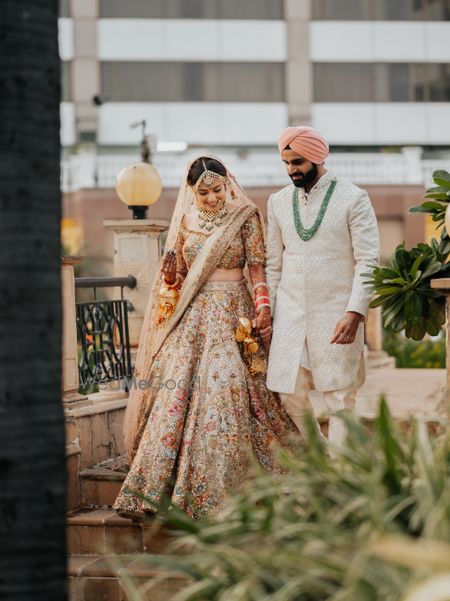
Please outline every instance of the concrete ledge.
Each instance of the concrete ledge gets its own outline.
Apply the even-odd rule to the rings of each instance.
[[[90,404],[84,404],[80,407],[68,407],[64,410],[67,417],[85,417],[116,410],[126,408],[128,400],[127,396],[118,399],[107,401],[97,402]]]

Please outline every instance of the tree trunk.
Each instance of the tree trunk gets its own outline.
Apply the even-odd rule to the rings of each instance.
[[[61,399],[61,318],[60,251],[59,121],[60,79],[56,0],[2,0],[0,7],[0,600],[61,601],[65,600],[65,462],[64,423]]]

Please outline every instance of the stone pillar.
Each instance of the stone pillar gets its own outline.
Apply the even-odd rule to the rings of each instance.
[[[144,219],[140,220],[128,219],[104,220],[103,225],[114,233],[114,276],[122,276],[133,275],[137,280],[137,286],[133,289],[126,289],[126,298],[133,304],[133,311],[128,314],[129,324],[130,343],[133,361],[135,356],[151,287],[163,249],[163,236],[167,232],[170,222],[166,220]]]
[[[367,367],[370,368],[387,368],[385,367],[395,368],[395,358],[390,356],[387,352],[383,350],[383,335],[382,322],[381,307],[378,307],[369,311],[365,326],[365,340],[367,352]]]
[[[377,307],[377,308],[369,310],[368,316],[366,324],[366,343],[367,343],[369,352],[377,352],[382,351],[382,340],[383,342],[382,330],[381,307]]]
[[[94,96],[100,93],[100,65],[97,55],[97,31],[99,11],[98,0],[70,0],[70,13],[73,20],[74,32],[74,56],[72,62],[72,95],[75,109],[77,141],[94,143],[97,129],[97,118],[98,108],[94,105],[92,100]]]
[[[286,91],[290,125],[306,125],[310,123],[313,91],[313,78],[309,47],[309,31],[311,16],[311,0],[285,0],[285,16],[287,31]]]
[[[74,270],[73,266],[81,262],[82,257],[66,256],[61,258],[62,305],[63,320],[62,337],[63,391],[62,389],[63,401],[67,403],[86,399],[86,396],[78,394],[79,382],[77,334],[76,325],[75,288]]]
[[[422,159],[423,149],[420,147],[404,147],[402,150],[402,154],[404,158],[405,168],[405,181],[409,184],[424,185],[424,180],[422,168]]]
[[[431,287],[445,295],[446,301],[446,373],[446,384],[445,393],[443,397],[443,402],[444,406],[442,408],[449,419],[450,417],[450,278],[439,278],[431,280]]]

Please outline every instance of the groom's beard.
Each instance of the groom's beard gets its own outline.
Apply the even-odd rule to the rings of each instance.
[[[296,187],[300,188],[304,188],[307,184],[312,182],[317,177],[318,171],[317,165],[313,164],[310,170],[304,174],[300,173],[295,173],[290,176],[292,181]]]

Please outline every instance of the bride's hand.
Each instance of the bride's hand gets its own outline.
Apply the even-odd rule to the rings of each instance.
[[[271,340],[272,332],[272,328],[270,310],[267,306],[261,309],[261,310],[253,321],[253,327],[255,327],[264,344],[269,345]]]
[[[173,284],[176,279],[176,256],[175,251],[170,250],[165,253],[164,259],[163,257],[162,271],[165,279],[168,284]]]

